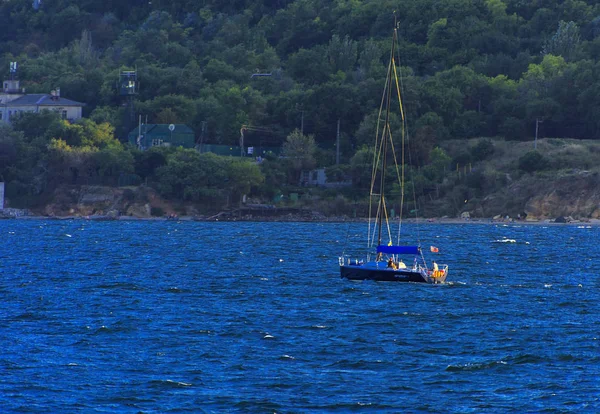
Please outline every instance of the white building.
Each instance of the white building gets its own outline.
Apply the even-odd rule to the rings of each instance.
[[[25,94],[25,90],[20,88],[19,84],[19,80],[5,80],[0,95],[0,122],[11,123],[11,119],[20,113],[27,112],[39,113],[45,110],[55,111],[60,113],[62,118],[68,120],[73,121],[82,117],[82,108],[85,104],[60,97],[60,89],[53,91],[49,94]]]

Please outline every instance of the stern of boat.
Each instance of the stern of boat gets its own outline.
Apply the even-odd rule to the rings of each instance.
[[[430,271],[429,274],[429,278],[431,279],[432,283],[437,283],[435,284],[443,283],[445,282],[448,274],[449,268],[450,267],[446,264],[439,264],[438,266],[438,270],[436,271]]]

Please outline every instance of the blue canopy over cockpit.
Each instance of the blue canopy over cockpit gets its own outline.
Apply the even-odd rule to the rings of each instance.
[[[401,246],[393,245],[389,246],[383,245],[379,245],[381,246],[377,246],[377,253],[396,254],[418,255],[422,254],[419,246]]]

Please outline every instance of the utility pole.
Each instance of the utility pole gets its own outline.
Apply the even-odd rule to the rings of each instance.
[[[206,121],[202,121],[201,133],[200,138],[200,144],[198,149],[200,153],[202,152],[202,148],[204,136],[206,124]]]
[[[336,145],[336,165],[339,165],[340,161],[340,119],[338,118],[337,126]]]
[[[537,149],[537,141],[538,135],[539,123],[543,123],[543,120],[541,120],[538,118],[536,118],[536,126],[535,135],[534,146],[534,150]]]
[[[242,125],[241,129],[240,130],[240,148],[241,152],[240,156],[243,157],[244,155],[244,132],[246,129],[246,125]]]
[[[136,141],[137,148],[141,150],[142,149],[141,138],[142,137],[141,130],[141,124],[142,116],[140,113],[139,118],[138,131],[138,135]]]

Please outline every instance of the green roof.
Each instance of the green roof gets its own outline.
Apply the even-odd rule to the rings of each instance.
[[[140,145],[144,148],[148,148],[159,145],[170,146],[181,146],[185,148],[193,148],[195,144],[195,135],[193,129],[184,124],[144,124],[133,129],[128,135],[128,141],[136,146],[138,135],[141,135]],[[168,127],[173,125],[172,132]]]

